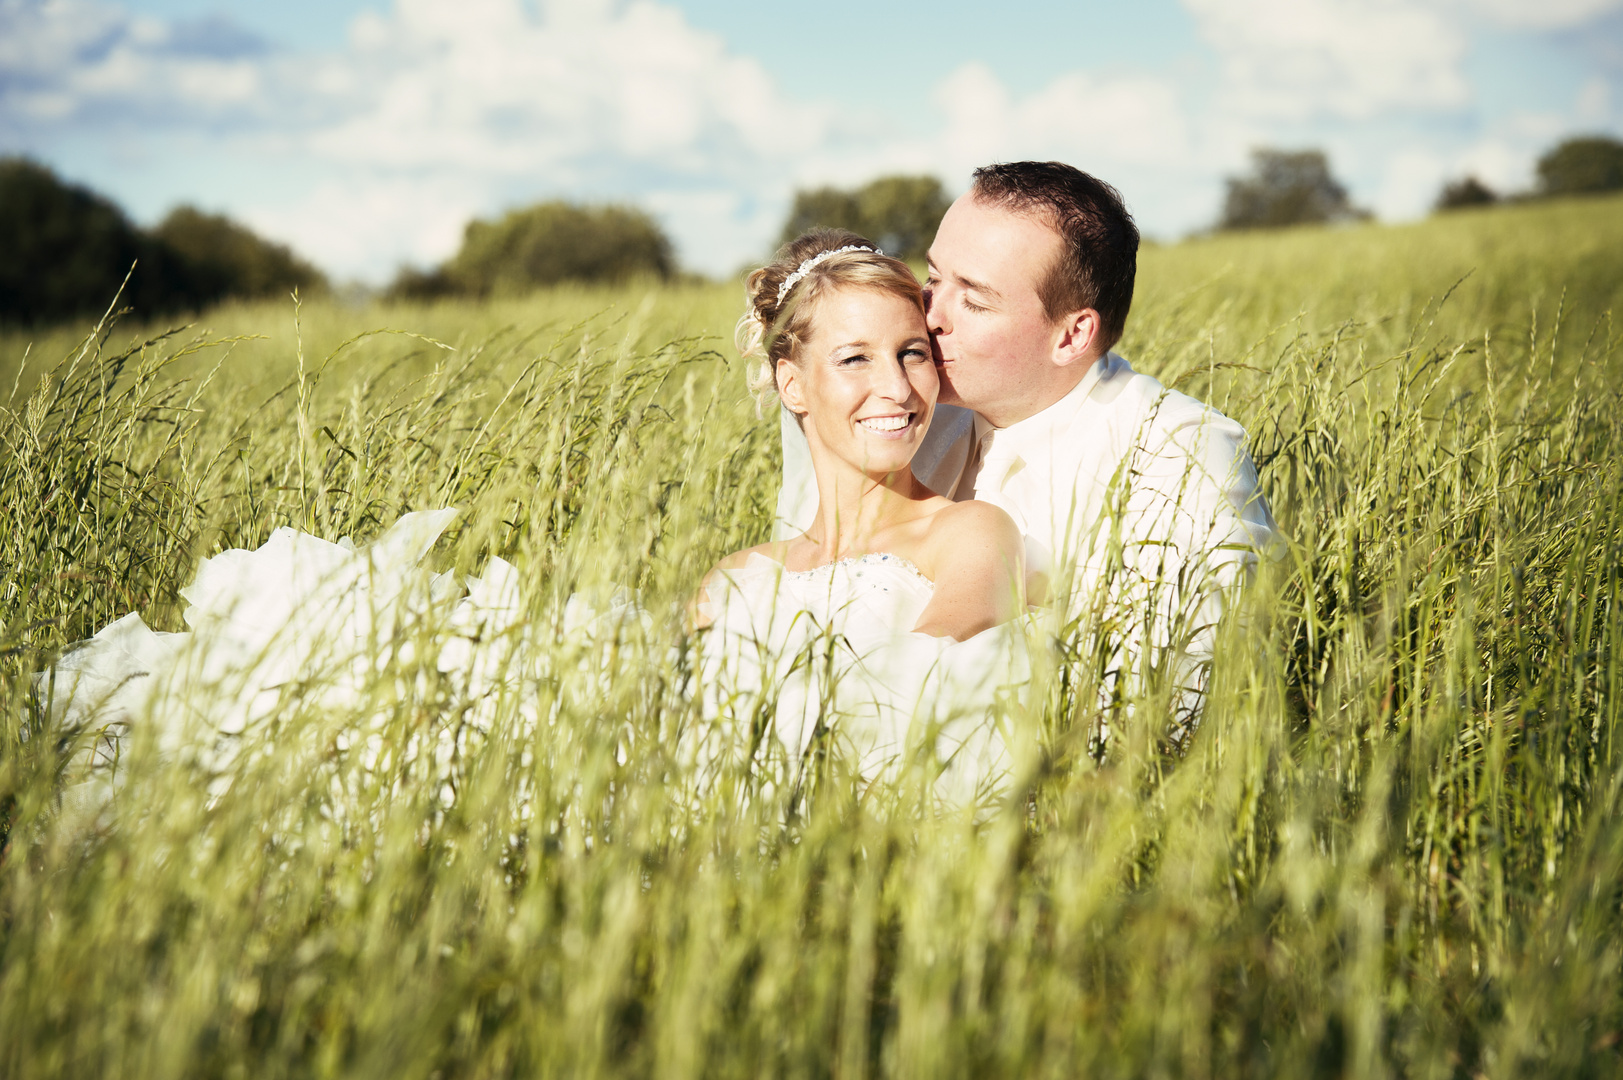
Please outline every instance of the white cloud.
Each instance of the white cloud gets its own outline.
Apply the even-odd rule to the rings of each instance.
[[[1381,219],[1388,221],[1412,220],[1429,214],[1446,184],[1472,176],[1501,196],[1528,190],[1531,182],[1531,162],[1526,147],[1493,136],[1462,147],[1442,150],[1418,144],[1395,148],[1381,165],[1378,182],[1368,203]]]
[[[1318,115],[1364,120],[1386,113],[1420,110],[1460,110],[1476,99],[1463,68],[1474,28],[1485,26],[1540,32],[1576,29],[1623,10],[1623,0],[1181,0],[1205,39],[1218,55],[1224,80],[1223,95],[1226,107],[1257,117],[1300,118]]]
[[[751,199],[737,189],[707,188],[703,190],[658,192],[642,200],[643,205],[667,223],[667,230],[679,251],[686,253],[704,252],[709,256],[702,267],[713,274],[729,274],[764,254],[775,241],[785,215],[785,201]]]
[[[1562,29],[1581,26],[1603,16],[1623,9],[1623,0],[1456,0],[1450,5],[1467,13],[1483,16],[1502,26],[1539,30]]]
[[[441,261],[458,248],[467,220],[489,210],[477,189],[459,178],[433,176],[347,175],[318,182],[313,188],[285,201],[250,206],[241,215],[253,229],[291,244],[297,251],[347,275],[366,272],[374,280],[381,280],[400,263],[428,266]]]
[[[238,110],[235,152],[313,161],[328,176],[292,197],[240,207],[245,219],[339,272],[381,279],[402,261],[429,263],[454,251],[467,216],[545,195],[632,197],[664,220],[687,261],[709,271],[729,271],[764,249],[795,186],[819,182],[856,183],[888,170],[935,172],[960,185],[972,168],[991,159],[1063,157],[1115,179],[1159,169],[1175,187],[1190,156],[1190,127],[1174,85],[1154,77],[1063,74],[1032,94],[1013,96],[985,66],[969,64],[942,77],[935,93],[940,125],[930,135],[900,135],[880,121],[788,99],[761,63],[729,52],[722,38],[693,29],[677,9],[653,2],[554,3],[537,8],[518,0],[468,0],[452,8],[437,0],[397,0],[390,12],[358,17],[342,53],[321,57],[176,55],[163,25],[132,19],[94,0],[1,0],[67,40],[45,71],[69,71],[54,86],[82,117],[130,103],[138,86],[148,114],[166,110],[183,122],[199,100],[294,102],[289,123],[279,123],[275,108]]]
[[[1063,74],[1024,98],[1016,99],[986,66],[971,62],[946,75],[937,86],[934,99],[945,118],[945,128],[938,140],[944,156],[964,171],[994,159],[1058,157],[1082,164],[1098,158],[1123,163],[1174,166],[1184,163],[1189,154],[1190,130],[1176,87],[1168,81],[1149,77],[1098,79],[1080,71]]]
[[[403,167],[459,168],[506,173],[542,171],[573,179],[589,174],[593,160],[608,154],[625,161],[647,161],[675,171],[714,170],[719,157],[766,158],[784,152],[823,124],[820,111],[786,102],[756,60],[730,55],[719,37],[694,30],[675,9],[651,3],[558,5],[538,12],[514,0],[470,0],[452,7],[435,0],[398,0],[390,16],[364,15],[355,25],[351,51],[329,63],[323,82],[348,104],[346,117],[316,134],[314,147],[335,159]]]
[[[256,41],[215,20],[179,25],[131,15],[123,8],[96,0],[0,0],[0,132],[113,116],[157,123],[174,118],[190,124],[262,115],[278,65]]]
[[[729,270],[761,247],[757,224],[737,197],[738,189],[758,187],[764,176],[789,174],[797,156],[825,141],[831,111],[787,100],[757,60],[730,54],[721,38],[693,29],[676,9],[652,3],[555,4],[538,10],[512,0],[476,0],[451,8],[434,0],[398,0],[389,16],[365,15],[354,26],[350,51],[326,62],[320,77],[334,99],[347,103],[342,117],[308,134],[307,152],[348,169],[394,173],[398,190],[434,185],[462,193],[457,205],[491,210],[508,200],[558,194],[634,198],[665,220],[688,260],[710,271]],[[395,256],[425,261],[449,255],[459,235],[424,227]],[[393,211],[378,211],[377,221],[389,220]]]
[[[1182,0],[1204,37],[1220,57],[1228,107],[1259,117],[1298,118],[1321,114],[1362,120],[1392,109],[1453,109],[1468,103],[1472,92],[1461,70],[1468,39],[1458,24],[1430,6],[1405,0]]]
[[[1568,108],[1546,100],[1536,105],[1485,113],[1477,88],[1467,79],[1465,62],[1479,32],[1489,27],[1535,33],[1574,30],[1623,9],[1623,0],[1181,0],[1218,57],[1220,76],[1212,115],[1228,120],[1228,144],[1249,127],[1249,143],[1333,146],[1333,166],[1350,170],[1355,196],[1387,219],[1413,218],[1428,211],[1443,183],[1471,173],[1499,191],[1525,190],[1537,155],[1575,127],[1603,128],[1612,122],[1609,83],[1598,74],[1585,81]]]
[[[1065,72],[1026,94],[1016,94],[987,65],[971,62],[947,72],[931,88],[932,113],[905,135],[893,129],[867,131],[802,146],[774,192],[786,198],[793,186],[856,184],[889,172],[930,173],[942,178],[950,190],[962,191],[975,167],[994,161],[1032,159],[1068,161],[1107,179],[1121,189],[1139,218],[1164,234],[1188,229],[1210,217],[1210,189],[1221,166],[1232,156],[1221,149],[1234,141],[1232,124],[1196,125],[1180,87],[1168,79],[1143,75],[1097,76],[1082,72]]]
[[[1580,122],[1593,125],[1602,125],[1611,117],[1611,86],[1605,78],[1597,75],[1585,81],[1580,88],[1575,102],[1574,115]]]
[[[916,157],[929,163],[924,167],[962,184],[976,166],[999,160],[1065,160],[1104,178],[1119,188],[1142,225],[1161,235],[1175,234],[1207,223],[1212,212],[1212,194],[1223,166],[1236,156],[1233,147],[1246,145],[1245,130],[1223,120],[1201,120],[1179,87],[1169,79],[1139,75],[1100,77],[1081,72],[1065,73],[1026,95],[1015,95],[983,64],[967,64],[943,76],[933,93],[942,126],[917,147]]]
[[[1475,176],[1497,192],[1506,193],[1528,189],[1532,182],[1532,157],[1527,146],[1513,144],[1501,138],[1487,138],[1469,145],[1455,155],[1447,178],[1452,179],[1469,175]]]

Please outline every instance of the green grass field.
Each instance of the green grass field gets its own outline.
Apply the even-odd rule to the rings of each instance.
[[[1108,718],[1047,668],[1021,721],[1038,742],[1006,807],[983,818],[921,811],[917,783],[860,793],[834,763],[804,815],[772,799],[686,798],[681,764],[658,735],[693,705],[671,667],[683,635],[675,607],[717,556],[766,535],[778,476],[775,424],[754,419],[729,334],[742,302],[737,285],[561,291],[482,307],[226,307],[173,334],[128,324],[0,339],[0,497],[8,521],[0,533],[0,1076],[56,1076],[1612,1076],[1623,1070],[1623,340],[1623,201],[1614,197],[1457,214],[1415,225],[1220,237],[1145,250],[1125,355],[1242,421],[1289,548],[1225,632],[1203,726],[1181,759],[1160,750],[1153,701]],[[398,755],[386,776],[345,749],[362,719],[308,707],[298,688],[220,777],[133,738],[110,813],[93,822],[58,811],[63,768],[87,733],[55,729],[29,701],[30,680],[61,648],[131,610],[159,629],[183,629],[178,589],[212,550],[256,545],[281,524],[365,541],[408,509],[463,508],[431,560],[470,573],[498,554],[524,571],[532,625],[554,634],[569,594],[627,584],[659,618],[599,665],[570,661],[544,690],[551,726],[469,742],[449,796],[420,756]],[[459,722],[431,683],[378,705],[402,747]],[[1089,740],[1107,718],[1115,735],[1096,758]]]

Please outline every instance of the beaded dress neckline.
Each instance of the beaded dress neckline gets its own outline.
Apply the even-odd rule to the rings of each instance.
[[[933,582],[910,560],[890,553],[873,552],[844,558],[804,571],[784,570],[784,577],[797,580],[808,580],[832,573],[838,568],[844,567],[858,569],[868,566],[894,568],[908,572],[933,589]]]

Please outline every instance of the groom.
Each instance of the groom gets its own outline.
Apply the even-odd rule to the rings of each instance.
[[[1078,169],[1057,162],[1015,162],[976,169],[970,191],[949,207],[929,252],[928,314],[941,380],[940,408],[913,464],[915,475],[939,494],[994,503],[1010,514],[1026,538],[1033,599],[1044,595],[1063,620],[1118,628],[1103,692],[1107,695],[1154,668],[1171,672],[1174,740],[1194,722],[1223,603],[1275,539],[1275,528],[1237,423],[1138,372],[1110,348],[1121,338],[1132,300],[1139,234],[1116,189]],[[803,434],[786,420],[778,533],[793,535],[811,524],[817,501]]]

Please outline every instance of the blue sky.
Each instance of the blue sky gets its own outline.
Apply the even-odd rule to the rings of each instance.
[[[466,219],[547,197],[635,201],[661,219],[690,267],[721,274],[768,249],[797,186],[856,183],[890,171],[931,172],[959,191],[976,163],[1027,157],[1067,159],[1118,184],[1148,233],[1171,239],[1214,219],[1226,176],[1242,170],[1252,146],[1322,146],[1357,200],[1392,221],[1423,214],[1443,181],[1469,172],[1506,191],[1528,186],[1537,155],[1568,133],[1623,132],[1623,0],[1173,0],[1009,4],[828,0],[801,5],[720,0],[286,0],[0,0],[0,153],[27,153],[119,200],[137,219],[150,222],[181,201],[228,212],[305,253],[338,276],[382,282],[402,263],[429,264],[453,252]]]

